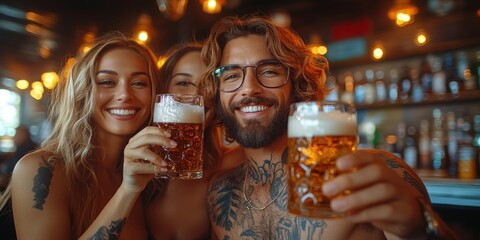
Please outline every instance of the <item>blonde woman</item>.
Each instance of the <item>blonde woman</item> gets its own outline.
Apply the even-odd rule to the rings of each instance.
[[[18,239],[147,239],[147,233],[144,219],[143,204],[139,197],[153,176],[153,164],[161,167],[165,165],[161,158],[149,150],[148,146],[152,144],[168,146],[176,146],[168,140],[169,134],[156,127],[148,127],[150,121],[152,104],[158,79],[155,57],[148,48],[118,33],[111,33],[97,39],[89,51],[78,55],[66,78],[60,80],[52,95],[50,118],[53,124],[52,131],[39,150],[27,155],[21,159],[14,170],[10,186],[12,207]],[[10,198],[9,191],[2,198],[2,206]]]

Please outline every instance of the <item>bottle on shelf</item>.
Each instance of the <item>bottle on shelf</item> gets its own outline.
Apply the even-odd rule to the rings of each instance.
[[[413,168],[417,168],[418,166],[418,154],[416,140],[416,131],[415,127],[411,126],[407,128],[407,135],[405,143],[405,147],[403,156],[405,161],[409,166]]]
[[[469,66],[469,58],[467,52],[464,50],[458,50],[456,53],[456,76],[460,82],[460,91],[462,91],[474,89],[474,82],[472,82],[470,69]],[[466,75],[470,79],[465,79]]]
[[[371,69],[367,69],[365,72],[366,81],[364,85],[365,87],[365,97],[364,99],[366,104],[372,104],[376,101],[375,96],[376,96],[374,78],[374,71]]]
[[[457,169],[457,165],[458,139],[459,128],[457,128],[457,120],[454,112],[448,112],[447,114],[447,118],[446,122],[447,126],[447,150],[449,166],[448,167],[448,172],[450,176],[456,176],[458,171]],[[460,117],[459,116],[458,121],[459,122],[463,121],[464,120]]]
[[[399,85],[400,89],[400,100],[405,101],[407,101],[411,95],[412,89],[412,81],[410,75],[410,71],[408,66],[404,66],[403,68],[402,66],[402,72]]]
[[[351,73],[347,73],[344,78],[344,89],[342,92],[340,97],[341,101],[345,102],[354,103],[355,99],[354,90],[354,80]]]
[[[365,86],[365,80],[364,80],[362,72],[358,71],[357,70],[354,74],[353,79],[354,77],[354,84],[355,88],[354,89],[355,103],[358,104],[364,104],[365,102],[366,89]]]
[[[375,72],[375,77],[376,79],[375,83],[376,101],[379,102],[385,102],[387,99],[387,92],[384,76],[385,75],[383,70],[379,70]]]
[[[420,78],[418,70],[416,68],[412,68],[410,71],[410,74],[412,82],[412,101],[415,102],[420,102],[424,101],[424,90],[420,80]]]
[[[447,174],[447,164],[445,150],[444,133],[443,122],[444,120],[442,111],[438,108],[433,109],[433,120],[431,138],[431,153],[432,167],[438,175],[443,176]]]
[[[390,103],[394,103],[398,101],[399,93],[399,89],[398,85],[399,79],[398,70],[394,68],[392,69],[391,69],[389,73],[389,77],[390,83],[388,87],[388,95],[389,101]]]
[[[469,62],[471,62],[470,69],[469,68],[471,75],[472,79],[475,83],[475,88],[480,89],[480,49],[475,50],[477,51],[473,51],[473,59]]]
[[[419,167],[423,169],[431,169],[432,167],[432,163],[430,155],[431,150],[430,141],[429,121],[426,119],[422,119],[420,123],[420,128],[418,145],[419,155]]]
[[[336,78],[334,75],[330,75],[327,77],[326,84],[328,89],[330,89],[330,92],[325,96],[325,100],[330,101],[337,101],[339,100],[338,93],[339,89]]]
[[[432,70],[433,74],[432,89],[432,94],[441,96],[445,94],[446,92],[446,81],[447,76],[442,66],[442,58],[439,56],[432,56]]]
[[[476,78],[472,73],[470,68],[466,68],[464,71],[463,75],[464,81],[464,86],[465,90],[474,90],[476,87]]]
[[[472,146],[474,146],[476,151],[477,161],[478,165],[480,165],[480,114],[478,114],[474,116],[473,120],[474,124],[473,129],[474,127],[474,136],[472,142]]]
[[[430,64],[432,57],[433,56],[428,54],[426,58],[422,60],[420,69],[421,69],[420,75],[420,79],[422,87],[426,97],[428,98],[429,96],[432,92],[432,87],[433,77],[432,70]]]
[[[400,156],[402,158],[404,158],[404,154],[406,142],[406,126],[405,122],[399,122],[397,126],[397,131],[396,135],[397,139],[396,143],[395,150]]]
[[[458,142],[459,146],[458,147],[458,175],[460,179],[472,179],[476,178],[477,173],[476,172],[476,168],[477,164],[475,156],[475,149],[471,142],[473,142],[472,125],[470,117],[467,114],[464,118],[463,126],[462,124],[461,129],[461,136]]]
[[[458,72],[458,65],[455,57],[453,53],[449,52],[445,54],[444,59],[444,68],[447,74],[447,80],[448,92],[452,94],[453,96],[457,96],[462,90],[463,86],[463,80],[459,77]]]

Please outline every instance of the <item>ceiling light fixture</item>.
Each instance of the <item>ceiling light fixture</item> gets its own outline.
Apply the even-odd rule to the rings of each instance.
[[[395,20],[397,26],[403,27],[404,26],[414,22],[414,15],[416,15],[417,14],[419,10],[417,6],[411,3],[410,0],[395,0],[395,4],[388,12],[388,17],[393,20]]]
[[[200,2],[202,5],[202,10],[207,13],[212,14],[216,14],[221,12],[222,8],[226,3],[226,0],[200,0]]]

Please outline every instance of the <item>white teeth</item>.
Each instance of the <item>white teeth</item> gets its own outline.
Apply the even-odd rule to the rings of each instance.
[[[112,109],[108,111],[111,112],[109,113],[116,115],[123,115],[121,116],[131,115],[135,114],[136,110],[132,110],[118,109]]]
[[[267,109],[269,107],[265,106],[261,105],[262,106],[246,106],[241,108],[240,110],[243,112],[248,113],[259,112]]]

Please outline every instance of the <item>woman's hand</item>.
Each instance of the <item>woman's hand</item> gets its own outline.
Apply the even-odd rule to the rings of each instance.
[[[122,184],[127,188],[135,192],[141,192],[146,186],[153,176],[155,171],[153,166],[157,166],[157,171],[166,171],[167,163],[150,149],[150,145],[159,145],[167,147],[175,147],[176,143],[170,139],[170,133],[158,127],[148,126],[131,138],[124,151],[124,161],[123,180]]]

